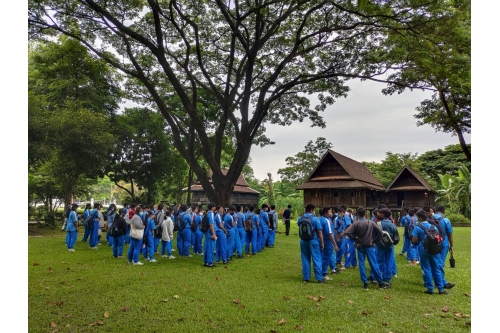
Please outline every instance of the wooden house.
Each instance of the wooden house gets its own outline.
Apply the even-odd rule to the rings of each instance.
[[[331,150],[328,150],[306,180],[306,181],[296,188],[304,191],[304,205],[311,204],[321,208],[344,205],[355,208],[362,207],[370,209],[377,206],[384,201],[386,189],[363,164]]]
[[[400,208],[406,206],[413,208],[421,208],[425,206],[433,207],[435,203],[436,192],[428,182],[420,175],[408,166],[404,166],[392,182],[387,188],[386,195],[387,206],[390,208]]]
[[[259,194],[261,193],[251,188],[250,187],[241,173],[234,187],[230,200],[230,204],[237,205],[247,206],[252,205],[257,206],[259,201]],[[210,202],[205,194],[204,190],[200,182],[198,180],[191,188],[192,196],[191,203],[200,204],[206,204]],[[222,173],[225,174],[227,173],[227,169],[221,169]],[[187,187],[182,190],[187,192],[188,188]],[[212,183],[211,178],[209,183]]]

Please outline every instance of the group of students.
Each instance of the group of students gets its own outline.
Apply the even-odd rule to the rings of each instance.
[[[172,246],[175,231],[177,231],[177,249],[180,257],[192,257],[191,248],[194,254],[203,256],[204,266],[214,267],[214,262],[227,264],[236,254],[238,258],[243,258],[243,246],[247,255],[255,255],[267,247],[273,248],[279,218],[274,205],[263,204],[261,209],[250,206],[243,211],[242,205],[230,206],[226,209],[222,206],[211,203],[207,205],[207,214],[199,205],[180,205],[169,207],[163,205],[151,206],[131,204],[124,204],[124,208],[119,209],[112,203],[105,213],[101,213],[102,205],[95,203],[92,210],[91,204],[87,204],[81,219],[85,229],[82,241],[87,242],[88,238],[90,249],[98,249],[102,232],[107,221],[106,241],[112,249],[113,258],[123,258],[124,244],[130,244],[128,252],[128,261],[136,265],[144,265],[139,260],[140,253],[149,262],[157,262],[153,255],[160,254],[164,258],[174,259]],[[65,227],[67,231],[66,244],[69,251],[73,252],[77,236],[79,220],[76,211],[79,205],[73,204],[67,213]],[[161,240],[161,252],[157,251]]]
[[[363,289],[368,290],[368,280],[378,284],[381,289],[392,288],[391,279],[397,276],[397,269],[393,246],[399,243],[399,234],[390,209],[383,205],[374,210],[371,220],[366,219],[366,212],[364,208],[357,208],[357,218],[347,210],[345,206],[321,209],[319,219],[315,214],[315,206],[310,204],[305,207],[305,213],[298,219],[297,224],[299,228],[303,282],[309,282],[311,277],[311,260],[317,282],[322,283],[331,279],[328,275],[328,267],[332,274],[338,274],[337,266],[341,269],[355,268],[359,264],[360,277],[363,284]],[[453,251],[453,232],[450,221],[443,215],[445,210],[443,206],[437,206],[433,209],[427,206],[417,212],[413,209],[405,208],[406,215],[402,218],[405,228],[404,252],[408,252],[407,258],[412,265],[420,264],[426,294],[432,294],[435,286],[441,294],[447,294],[446,289],[452,289],[456,285],[446,281],[444,269],[447,253]],[[430,250],[430,241],[426,237],[433,238],[436,234],[437,249]],[[365,265],[365,257],[370,265],[370,273],[368,277]],[[341,268],[342,256],[345,261]]]

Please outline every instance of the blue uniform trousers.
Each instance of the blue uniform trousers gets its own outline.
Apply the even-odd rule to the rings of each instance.
[[[216,245],[216,261],[219,262],[221,258],[223,262],[227,262],[227,239],[225,234],[223,230],[219,228],[216,232],[216,238],[217,236]]]
[[[345,267],[348,268],[352,266],[352,267],[356,267],[357,263],[356,256],[356,250],[354,246],[354,240],[352,240],[348,238],[346,238],[345,247]]]
[[[160,242],[161,239],[159,238],[154,238],[154,252],[157,253],[159,252],[158,249]]]
[[[370,266],[370,274],[379,284],[382,283],[382,278],[377,261],[376,250],[375,252],[375,247],[363,247],[357,249],[358,259],[359,265],[360,277],[363,283],[363,284],[367,283],[367,279],[365,263],[365,258],[367,258]]]
[[[131,237],[130,238],[130,244],[128,252],[128,261],[131,262],[137,263],[139,260],[139,255],[141,250],[142,244],[142,239],[138,240]]]
[[[395,247],[391,246],[387,248],[378,248],[377,253],[377,259],[380,271],[382,275],[383,282],[390,283],[393,273],[394,248]]]
[[[328,271],[328,266],[331,265],[332,257],[332,255],[334,251],[334,246],[330,239],[326,239],[328,240],[324,240],[324,248],[322,251],[322,272],[323,276],[327,275]]]
[[[124,238],[126,237],[123,235],[121,236],[112,236],[113,241],[112,245],[112,249],[113,257],[123,256]]]
[[[230,228],[232,229],[228,229],[227,236],[227,240],[226,255],[229,260],[232,257],[233,253],[235,237],[235,228]]]
[[[321,251],[319,241],[315,239],[307,241],[300,239],[300,246],[301,254],[302,268],[303,280],[308,281],[310,280],[311,272],[311,258],[313,265],[314,273],[316,280],[320,281],[323,280],[322,267],[322,262]]]
[[[439,256],[440,256],[440,267],[443,284],[445,285],[448,283],[445,277],[444,267],[445,267],[447,255],[449,250],[449,244],[445,246],[443,244],[442,249],[442,250]]]
[[[242,256],[243,250],[243,245],[245,242],[246,233],[244,229],[244,227],[238,227],[237,230],[238,235],[237,239],[238,243],[236,245],[236,249],[238,256]]]
[[[192,233],[194,236],[193,252],[196,254],[200,254],[203,252],[202,247],[202,241],[203,233],[198,229],[197,228],[196,232]]]
[[[246,254],[250,254],[250,242],[252,245],[252,254],[254,254],[254,255],[258,252],[257,249],[257,228],[255,228],[250,232],[246,232],[246,242],[245,246]]]
[[[213,254],[214,250],[215,242],[211,237],[212,237],[211,231],[209,229],[205,234],[205,238],[204,251],[203,260],[204,264],[211,265],[212,265],[214,261]]]
[[[143,242],[142,249],[142,253],[145,259],[147,259],[149,253],[149,259],[154,259],[154,239],[152,235],[147,235],[147,242]]]
[[[178,246],[179,254],[182,256],[188,256],[190,255],[191,237],[191,231],[189,228],[185,228],[177,234],[181,235],[178,238],[178,243],[177,248]]]
[[[419,250],[420,261],[420,265],[425,286],[429,292],[434,290],[434,285],[438,288],[439,292],[444,290],[444,284],[440,265],[441,263],[440,254],[435,255],[431,255],[427,253],[423,247],[420,247]]]
[[[89,236],[90,236],[91,232],[92,229],[90,228],[88,224],[85,227],[84,235],[83,236],[82,241],[85,242],[87,241]]]
[[[339,251],[336,251],[336,264],[339,265],[340,265],[342,261],[342,257],[345,256],[346,237],[344,237],[343,239],[342,237],[340,244],[338,244]]]
[[[76,230],[72,231],[67,231],[66,244],[68,248],[69,249],[73,249],[75,245],[77,238],[77,234]]]
[[[95,247],[99,241],[98,236],[99,225],[99,221],[95,222],[93,222],[93,227],[90,235],[89,246],[91,247]]]
[[[269,229],[268,232],[268,246],[270,247],[274,246],[274,242],[275,230],[273,229]]]
[[[172,242],[170,241],[166,241],[162,240],[161,255],[163,256],[167,251],[168,256],[172,256]]]

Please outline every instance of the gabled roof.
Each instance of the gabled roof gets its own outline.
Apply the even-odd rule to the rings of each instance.
[[[251,193],[258,194],[261,193],[249,187],[249,185],[242,174],[240,174],[238,178],[234,187],[233,192],[238,193]],[[191,191],[204,191],[199,181],[198,181],[193,185],[191,187]],[[221,169],[222,175],[226,175],[228,171],[228,169]],[[182,189],[182,191],[187,191],[188,189],[187,187]],[[209,182],[212,184],[212,179],[210,178]],[[210,171],[210,176],[212,175],[212,171]]]
[[[323,156],[312,172],[310,174],[305,182],[297,187],[297,189],[322,188],[343,188],[349,183],[355,187],[366,187],[381,190],[385,190],[384,187],[363,164],[336,152],[332,150],[328,150]],[[330,175],[313,177],[318,169],[325,163],[331,162],[331,158],[336,161],[345,172],[343,174],[335,175]],[[312,183],[318,183],[313,185]]]
[[[436,192],[428,182],[419,174],[410,167],[405,164],[403,167],[388,187],[386,191],[405,190],[426,190],[430,192]],[[411,174],[421,185],[415,185],[411,184],[405,185],[398,185],[396,184],[405,171],[405,170]]]

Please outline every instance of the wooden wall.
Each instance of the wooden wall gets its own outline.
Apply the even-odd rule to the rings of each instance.
[[[318,177],[333,176],[349,176],[349,175],[341,165],[329,154],[328,154],[323,162],[314,173],[311,177],[312,178]]]
[[[366,189],[310,189],[308,190],[304,190],[304,206],[308,204],[312,204],[317,207],[327,207],[345,205],[351,207],[364,207],[366,204]]]

